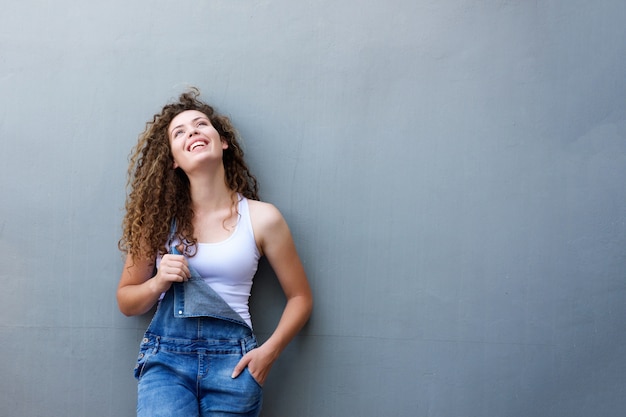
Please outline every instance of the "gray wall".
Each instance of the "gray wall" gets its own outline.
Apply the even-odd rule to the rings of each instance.
[[[309,325],[278,361],[267,383],[264,416],[610,417],[623,415],[626,404],[626,188],[626,2],[619,0],[504,1],[428,0],[294,2],[286,0],[148,1],[2,1],[0,16],[0,147],[0,416],[132,416],[137,388],[131,372],[147,317],[127,318],[118,313],[114,295],[123,260],[117,249],[124,196],[127,156],[148,118],[191,83],[234,120],[244,139],[250,163],[261,181],[263,198],[276,204],[288,219],[314,289],[317,304]],[[284,301],[272,273],[262,264],[252,303],[256,330],[265,339],[277,320]]]

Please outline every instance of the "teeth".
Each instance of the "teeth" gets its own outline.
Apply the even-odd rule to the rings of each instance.
[[[206,144],[203,142],[199,141],[194,143],[189,147],[190,151],[192,151],[199,146],[203,146]]]

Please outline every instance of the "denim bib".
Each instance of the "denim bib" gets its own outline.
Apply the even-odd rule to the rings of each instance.
[[[174,292],[173,313],[174,317],[180,318],[201,317],[211,317],[234,322],[249,327],[242,317],[228,305],[221,296],[206,283],[192,267],[189,267],[191,275],[188,281],[181,283],[174,283],[170,291]],[[172,246],[170,252],[172,254],[180,255],[181,253],[176,247]]]

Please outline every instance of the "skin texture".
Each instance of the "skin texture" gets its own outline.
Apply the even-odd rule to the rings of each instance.
[[[220,135],[206,115],[197,110],[186,110],[175,116],[167,128],[173,162],[171,168],[183,170],[189,181],[189,193],[193,213],[192,224],[194,235],[198,242],[219,242],[229,237],[234,230],[238,215],[233,209],[233,190],[226,185],[223,155],[230,145]],[[265,381],[273,364],[287,345],[307,321],[312,309],[312,296],[308,281],[288,226],[279,210],[271,204],[249,199],[250,215],[256,243],[260,253],[266,257],[275,272],[286,298],[286,305],[275,330],[265,343],[245,355],[233,370],[234,379],[247,367],[254,378],[262,385]],[[156,256],[146,259],[133,257],[132,253],[128,253],[118,286],[117,297],[120,310],[128,316],[144,314],[154,306],[162,293],[167,291],[173,283],[186,281],[191,276],[185,256],[167,254],[163,255],[158,271],[153,275]]]

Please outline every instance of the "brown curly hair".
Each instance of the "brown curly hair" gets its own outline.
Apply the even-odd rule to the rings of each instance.
[[[216,113],[213,107],[199,100],[199,89],[193,88],[181,94],[177,102],[168,104],[146,124],[146,129],[140,136],[137,144],[130,153],[127,186],[129,190],[125,205],[126,212],[122,225],[122,236],[118,243],[119,250],[136,259],[153,259],[155,255],[168,253],[166,247],[172,224],[176,225],[174,236],[185,244],[185,253],[193,256],[197,242],[194,236],[192,221],[194,214],[192,208],[188,176],[180,168],[172,169],[174,161],[171,152],[167,128],[175,116],[186,110],[197,110],[206,115],[221,137],[228,145],[223,154],[226,184],[232,191],[232,200],[235,208],[237,192],[249,199],[258,200],[258,184],[244,160],[244,153],[238,141],[238,135],[228,117]]]

